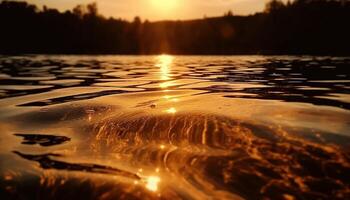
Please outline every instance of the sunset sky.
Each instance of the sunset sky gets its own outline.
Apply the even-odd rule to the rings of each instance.
[[[241,15],[251,14],[264,9],[265,3],[269,0],[94,0],[97,2],[100,13],[105,16],[111,16],[130,20],[137,16],[141,16],[142,19],[148,19],[152,21],[168,19],[172,20],[181,19],[186,19],[201,18],[206,15],[207,17],[214,16],[219,16],[228,11],[228,10],[232,10],[234,14]],[[60,10],[65,10],[70,9],[79,4],[86,4],[95,1],[93,0],[27,0],[27,2],[36,4],[40,7],[46,5],[51,8],[57,8]]]

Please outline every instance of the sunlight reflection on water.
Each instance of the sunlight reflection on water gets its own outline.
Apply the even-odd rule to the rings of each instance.
[[[350,108],[348,72],[350,58],[310,57],[304,56],[298,57],[220,56],[51,56],[0,57],[0,132],[1,186],[9,199],[19,193],[26,194],[26,185],[31,185],[43,198],[63,195],[68,199],[74,199],[68,191],[74,189],[87,191],[83,197],[92,198],[152,199],[161,197],[167,199],[281,199],[292,198],[299,199],[336,198],[340,199],[348,197],[350,174],[349,146],[350,142]]]
[[[173,61],[174,57],[169,55],[162,55],[158,57],[157,56],[158,62],[157,66],[159,66],[161,71],[160,70],[161,76],[161,80],[169,80],[171,75],[170,72],[171,65]],[[163,88],[162,85],[161,87]]]
[[[160,178],[156,176],[151,176],[149,177],[148,177],[146,182],[147,182],[146,188],[149,189],[149,190],[154,192],[158,190],[158,185],[160,181]]]

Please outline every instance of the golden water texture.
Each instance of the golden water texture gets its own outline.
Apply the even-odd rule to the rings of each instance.
[[[0,175],[1,199],[275,199],[350,199],[350,147],[349,76],[350,58],[279,57],[240,56],[232,57],[178,57],[163,55],[142,57],[124,56],[46,56],[0,57]]]

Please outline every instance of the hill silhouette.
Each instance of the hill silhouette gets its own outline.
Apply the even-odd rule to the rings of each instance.
[[[0,54],[9,54],[37,53],[56,54],[157,54],[161,53],[178,54],[308,54],[331,55],[350,55],[350,0],[296,0],[285,4],[280,1],[273,0],[266,4],[266,11],[247,16],[236,16],[229,12],[220,17],[181,21],[164,21],[156,22],[142,21],[138,16],[131,22],[122,19],[106,18],[98,13],[97,4],[79,5],[71,10],[63,12],[45,7],[41,9],[25,2],[11,1],[1,1],[0,6]]]

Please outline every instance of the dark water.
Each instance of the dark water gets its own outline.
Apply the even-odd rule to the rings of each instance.
[[[198,57],[184,56],[43,56],[0,57],[0,195],[5,199],[206,199],[350,199],[350,58],[291,56],[278,57],[246,56],[219,57],[215,56]]]

